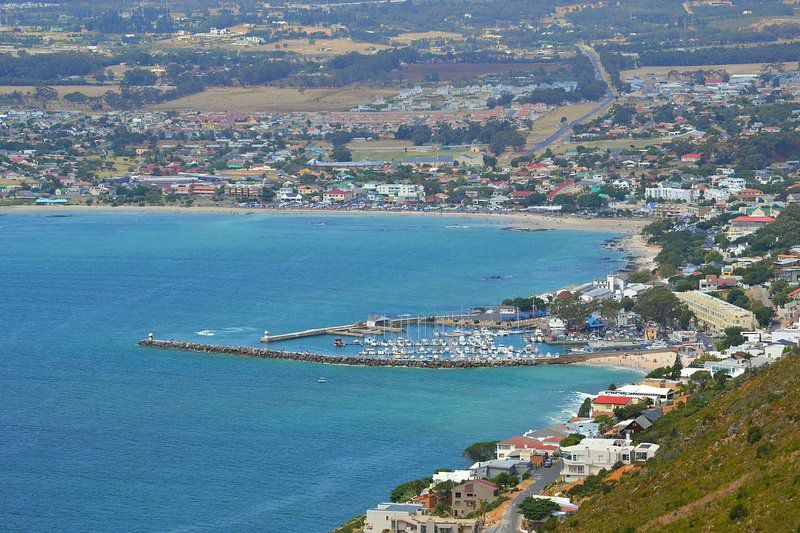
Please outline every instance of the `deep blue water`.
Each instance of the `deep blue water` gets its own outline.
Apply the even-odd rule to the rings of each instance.
[[[134,344],[150,330],[158,336],[201,340],[196,331],[214,330],[213,342],[256,344],[263,328],[275,333],[365,319],[368,314],[451,312],[601,276],[622,266],[621,256],[600,247],[609,234],[582,232],[509,232],[495,222],[405,217],[321,216],[254,216],[87,213],[62,218],[37,213],[0,215],[0,427],[0,519],[5,530],[277,531],[324,532],[387,497],[392,486],[440,467],[463,467],[460,451],[474,441],[503,437],[567,417],[577,407],[582,395],[634,377],[628,372],[584,367],[551,367],[438,371],[386,368],[351,368],[141,349]]]

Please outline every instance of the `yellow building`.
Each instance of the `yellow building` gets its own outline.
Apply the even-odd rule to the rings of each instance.
[[[699,291],[690,291],[674,293],[682,302],[686,303],[688,307],[695,315],[699,323],[706,326],[714,333],[721,334],[725,328],[738,326],[745,330],[754,330],[757,326],[757,320],[752,312],[734,305],[710,295]]]

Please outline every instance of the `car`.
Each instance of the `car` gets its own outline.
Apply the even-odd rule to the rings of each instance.
[[[550,468],[553,464],[553,463],[552,459],[548,458],[544,461],[543,466],[546,467]]]

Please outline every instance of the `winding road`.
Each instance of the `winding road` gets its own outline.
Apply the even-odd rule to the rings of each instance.
[[[559,475],[561,470],[560,460],[555,460],[552,467],[546,468],[542,467],[533,471],[531,478],[534,482],[514,497],[500,521],[496,524],[486,529],[484,533],[519,533],[522,519],[521,515],[518,511],[518,506],[527,496],[541,494],[548,486],[552,484]]]

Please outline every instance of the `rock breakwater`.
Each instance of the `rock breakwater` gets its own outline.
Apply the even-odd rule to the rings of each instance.
[[[421,359],[387,359],[358,356],[338,356],[300,352],[293,352],[243,346],[231,346],[172,340],[162,340],[149,338],[138,341],[139,346],[204,353],[253,357],[269,359],[289,360],[325,364],[333,364],[350,366],[397,367],[457,369],[499,367],[532,366],[542,364],[562,364],[584,360],[590,358],[586,356],[563,356],[558,358],[540,359],[519,358],[509,359],[460,359],[456,360],[446,359],[427,360]]]

